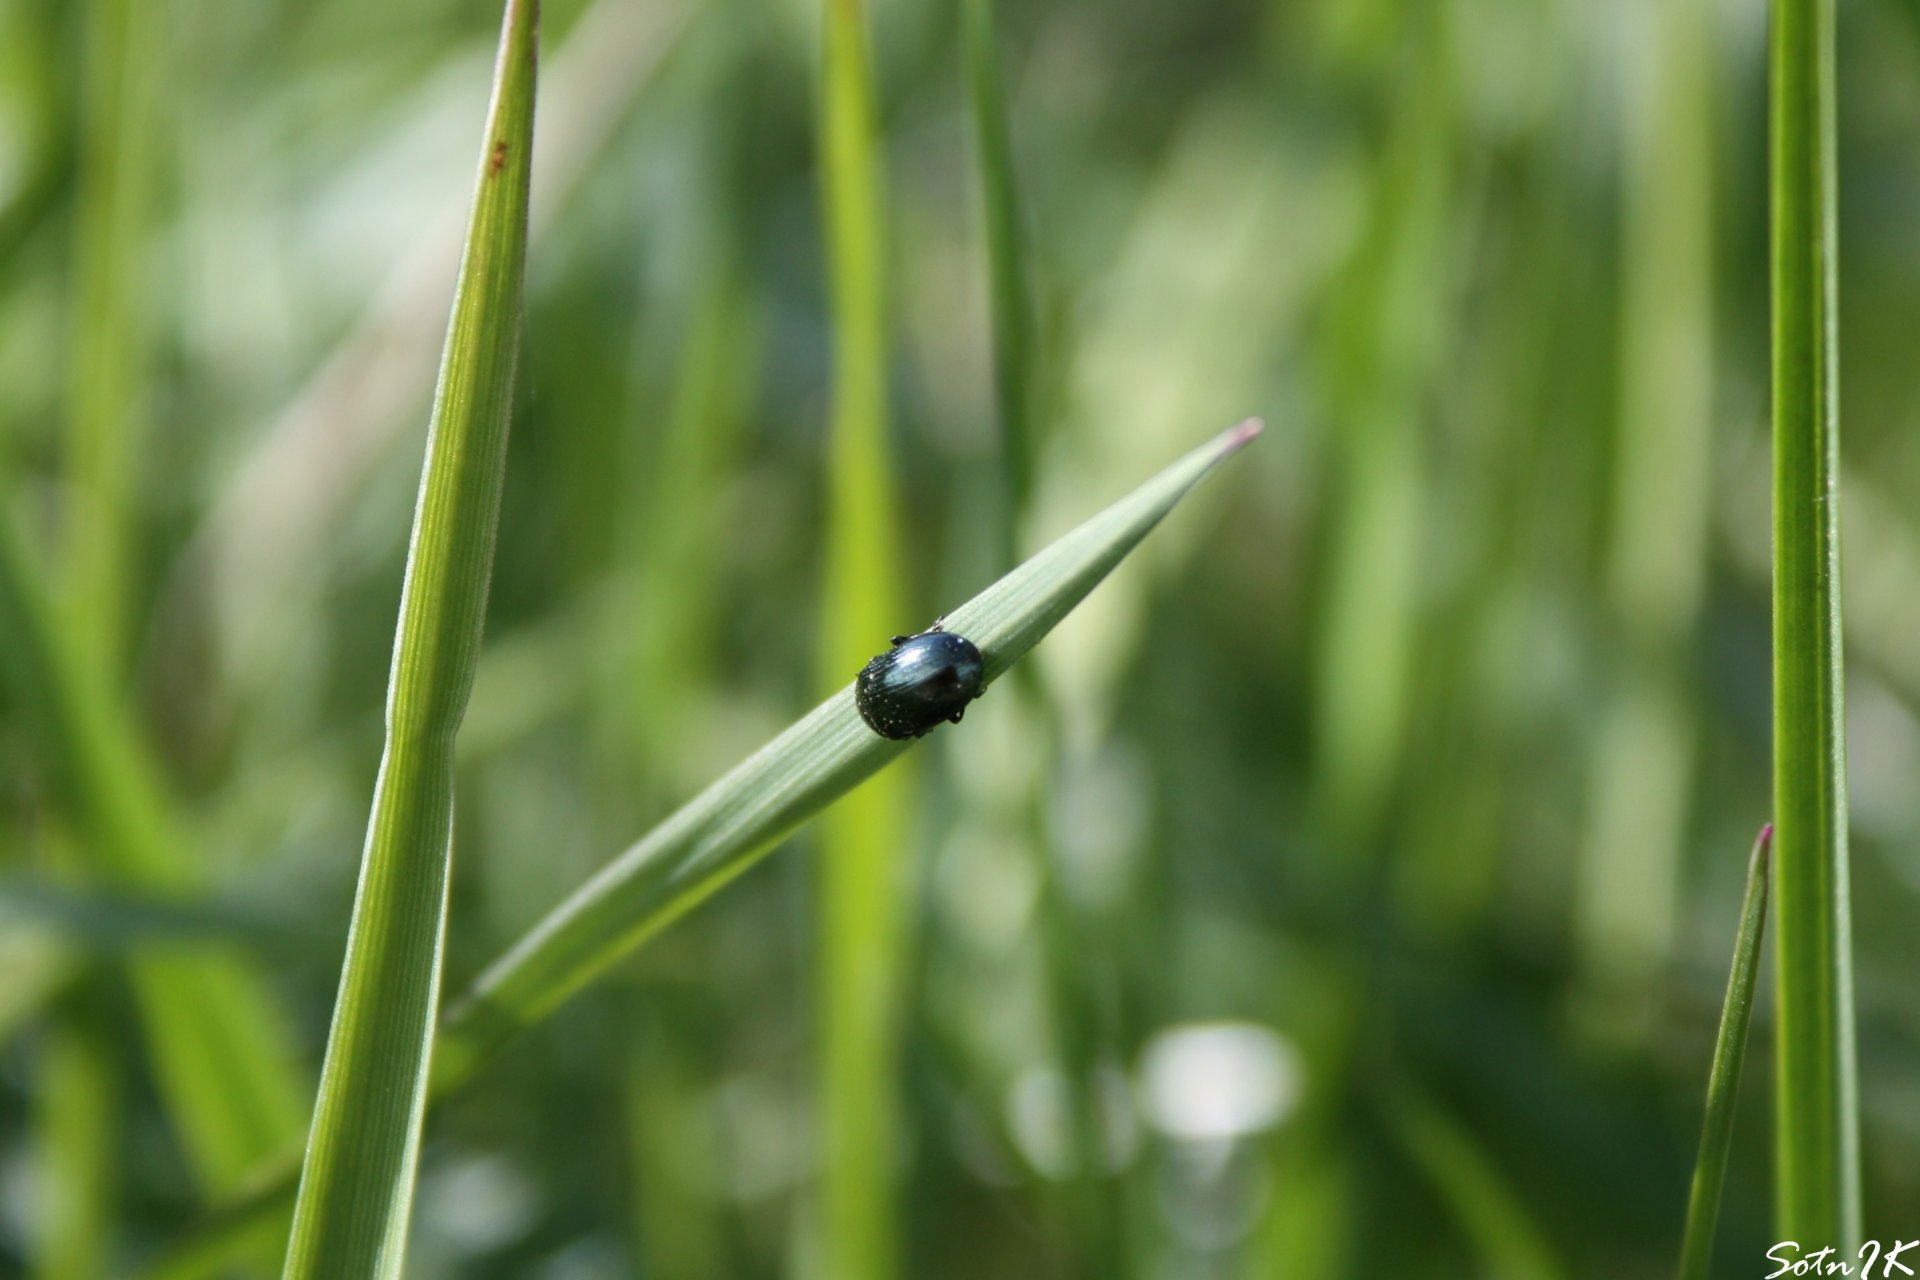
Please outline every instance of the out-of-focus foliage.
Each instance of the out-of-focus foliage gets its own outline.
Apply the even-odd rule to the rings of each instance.
[[[1720,0],[1219,0],[1190,4],[1036,2],[994,6],[1033,303],[1031,550],[1232,420],[1261,412],[1269,434],[1040,647],[1034,694],[1003,686],[923,745],[895,838],[905,872],[895,1101],[900,1275],[1072,1277],[1095,1255],[1137,1277],[1668,1273],[1675,1258],[1749,840],[1769,805],[1764,6]],[[59,613],[112,618],[94,695],[134,724],[202,897],[94,876],[21,699],[0,704],[0,1275],[58,1273],[62,1222],[111,1221],[103,1254],[130,1268],[187,1230],[207,1204],[142,1030],[139,957],[215,944],[273,999],[310,1080],[323,1046],[373,775],[405,538],[499,5],[165,0],[139,24],[147,162],[122,221],[101,222],[87,168],[110,121],[88,51],[95,0],[0,4],[0,509]],[[446,982],[455,991],[607,859],[817,700],[832,332],[816,153],[821,6],[804,0],[547,0],[523,365],[484,653],[461,745]],[[816,874],[805,837],[661,936],[428,1117],[410,1277],[791,1275],[819,1181]],[[1838,63],[1844,526],[1866,1235],[1910,1234],[1920,1184],[1920,457],[1919,20],[1910,2],[1841,4]],[[888,227],[889,435],[907,631],[994,579],[1005,558],[987,266],[959,4],[868,6]],[[1718,1257],[1747,1268],[1771,1245],[1766,976],[1727,1174]],[[94,396],[81,406],[79,284],[108,269],[124,287]],[[73,529],[94,493],[118,494],[110,574],[72,575]],[[124,457],[77,466],[71,423],[104,404]],[[106,225],[131,248],[104,267],[85,247]],[[80,581],[118,583],[111,604],[75,604]]]

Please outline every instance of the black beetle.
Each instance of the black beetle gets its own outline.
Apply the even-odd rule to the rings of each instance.
[[[932,630],[914,635],[893,637],[891,649],[874,657],[860,672],[855,685],[856,706],[867,725],[878,735],[890,739],[919,738],[943,721],[959,723],[967,704],[982,693],[985,662],[978,648],[967,638],[941,630],[937,622]]]

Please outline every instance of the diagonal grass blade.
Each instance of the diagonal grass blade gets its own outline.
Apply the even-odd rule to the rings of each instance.
[[[469,990],[448,1008],[435,1072],[449,1085],[512,1034],[541,1019],[621,958],[760,859],[780,838],[903,753],[908,743],[878,738],[859,717],[849,684],[674,814],[603,869],[482,973]],[[1211,467],[1255,438],[1262,427],[1251,419],[1181,458],[1133,493],[1071,531],[945,617],[946,629],[969,636],[982,650],[989,685],[1038,642],[1123,559]]]

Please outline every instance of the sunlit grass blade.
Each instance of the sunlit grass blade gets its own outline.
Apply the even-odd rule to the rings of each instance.
[[[891,469],[887,446],[888,311],[885,275],[886,223],[865,0],[825,0],[820,118],[821,190],[827,241],[834,357],[831,418],[827,435],[825,574],[820,651],[822,688],[833,688],[904,626]],[[895,1131],[898,1125],[895,1055],[898,993],[907,906],[902,853],[908,846],[907,778],[896,772],[840,802],[822,818],[818,867],[817,1054],[821,1170],[815,1241],[819,1273],[854,1280],[885,1280],[896,1268]]]
[[[912,744],[879,738],[860,719],[849,684],[659,824],[546,916],[448,1005],[434,1053],[434,1095],[454,1091],[512,1036],[540,1021],[660,931],[756,863],[787,834],[900,756]],[[983,652],[989,685],[1003,675],[1104,579],[1212,467],[1256,438],[1262,426],[1251,419],[1179,459],[1127,496],[1072,530],[946,616],[947,628],[973,639]],[[292,1172],[263,1166],[245,1198],[236,1198],[148,1275],[194,1275],[193,1264],[219,1255],[228,1237],[284,1200]]]
[[[285,1275],[318,1279],[399,1275],[410,1212],[438,999],[452,843],[454,741],[471,687],[482,631],[505,466],[522,319],[539,5],[536,0],[508,0],[467,240],[431,422],[400,607],[387,705],[387,738],[376,787],[343,970],[294,1218]]]
[[[1638,994],[1668,959],[1677,925],[1680,876],[1695,765],[1697,725],[1685,693],[1693,634],[1707,580],[1713,410],[1713,305],[1714,43],[1706,7],[1686,3],[1623,9],[1621,21],[1645,55],[1627,60],[1623,104],[1622,286],[1616,457],[1610,503],[1606,598],[1617,657],[1592,739],[1587,827],[1575,904],[1583,965],[1643,1021],[1654,1008]]]
[[[1329,396],[1335,454],[1328,467],[1340,492],[1329,503],[1327,582],[1319,612],[1315,739],[1329,818],[1355,858],[1367,858],[1399,768],[1412,701],[1420,603],[1420,568],[1428,501],[1422,401],[1443,348],[1445,305],[1453,272],[1447,227],[1457,200],[1458,101],[1455,21],[1444,6],[1414,9],[1420,34],[1407,69],[1387,87],[1393,104],[1392,134],[1380,159],[1373,202],[1330,323]]]
[[[162,790],[124,712],[107,691],[109,682],[92,661],[98,650],[68,643],[8,524],[0,519],[0,688],[22,713],[49,796],[83,857],[83,871],[134,890],[166,898],[191,899],[203,878],[177,829]],[[281,1149],[298,1131],[300,1106],[292,1055],[265,991],[226,947],[185,943],[136,949],[128,965],[159,1088],[195,1175],[207,1193],[225,1195],[262,1159]]]
[[[67,595],[78,641],[98,647],[117,683],[125,631],[140,449],[139,402],[142,396],[144,263],[141,253],[157,146],[152,135],[158,58],[164,46],[163,10],[142,0],[101,0],[84,6],[87,54],[83,96],[85,123],[79,157],[79,230],[75,247],[66,473],[71,511],[67,524]]]
[[[1834,112],[1834,9],[1832,0],[1775,0],[1770,25],[1770,165],[1774,495],[1773,724],[1777,894],[1776,1155],[1777,1235],[1827,1243],[1848,1254],[1862,1230],[1852,982],[1840,591]]]
[[[1774,829],[1769,823],[1759,834],[1751,856],[1732,965],[1710,1069],[1701,1142],[1691,1186],[1678,1273],[1679,1280],[1705,1280],[1710,1274],[1713,1242],[1726,1174],[1734,1114],[1761,956],[1770,881],[1770,847]]]

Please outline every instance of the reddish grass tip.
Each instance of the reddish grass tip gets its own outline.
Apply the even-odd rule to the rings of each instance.
[[[1225,433],[1223,439],[1223,452],[1231,452],[1244,446],[1262,433],[1265,425],[1262,419],[1255,417],[1249,417]]]

